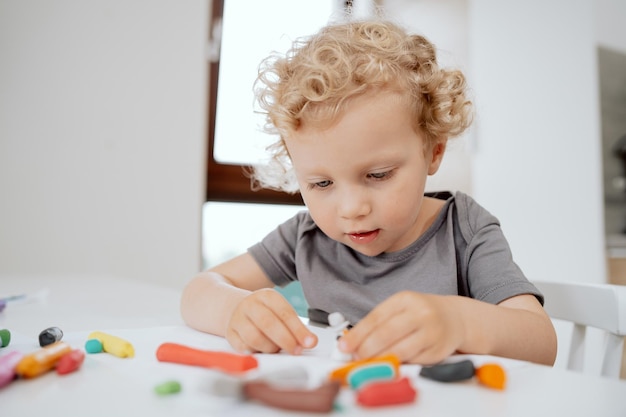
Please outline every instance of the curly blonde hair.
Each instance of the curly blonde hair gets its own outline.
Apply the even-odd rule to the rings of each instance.
[[[409,34],[393,22],[381,20],[333,24],[325,27],[313,36],[296,40],[285,55],[272,54],[262,62],[255,85],[256,102],[267,119],[264,129],[267,133],[278,135],[278,140],[267,148],[271,157],[269,164],[254,167],[251,173],[254,187],[263,187],[288,192],[296,192],[298,188],[284,141],[304,122],[322,126],[336,120],[351,99],[377,89],[394,89],[403,93],[411,107],[415,129],[424,136],[426,148],[432,149],[437,143],[462,134],[472,121],[472,102],[467,98],[465,77],[460,71],[441,69],[437,63],[435,46],[422,36]]]

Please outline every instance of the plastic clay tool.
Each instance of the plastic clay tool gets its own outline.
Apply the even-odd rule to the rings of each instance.
[[[20,362],[24,355],[21,352],[13,351],[0,357],[0,388],[1,388],[9,384],[16,378],[16,374],[15,369],[18,363]]]
[[[384,381],[372,382],[362,387],[357,393],[357,402],[361,405],[368,407],[383,406],[401,404],[414,402],[417,396],[417,392],[407,377],[404,377],[399,379],[391,381]]]
[[[352,361],[352,354],[343,352],[339,349],[338,345],[338,341],[341,336],[346,332],[350,325],[350,324],[340,312],[334,312],[328,315],[328,321],[329,325],[328,329],[334,331],[336,334],[336,338],[332,353],[331,354],[331,359],[339,361]]]
[[[163,343],[158,348],[156,354],[158,360],[164,362],[169,362],[181,364],[211,368],[216,368],[225,372],[236,373],[244,372],[258,367],[258,361],[251,355],[242,355],[226,352],[218,351],[202,350],[179,344],[173,343]]]
[[[30,378],[38,376],[54,368],[58,360],[65,354],[72,350],[70,346],[64,342],[60,341],[42,348],[33,353],[24,356],[16,366],[15,371],[17,375],[26,378]]]
[[[369,364],[389,363],[392,366],[396,374],[399,374],[400,359],[395,355],[391,354],[378,357],[351,362],[342,367],[332,370],[328,379],[337,381],[344,385],[348,385],[347,376],[353,369]]]
[[[39,343],[41,347],[44,347],[51,344],[56,342],[61,341],[62,337],[63,337],[63,333],[61,329],[57,327],[49,327],[41,332],[39,335]]]
[[[75,349],[63,355],[58,361],[56,365],[56,372],[60,375],[64,375],[75,371],[80,368],[85,358],[85,353],[79,349]]]
[[[99,340],[102,344],[102,350],[106,352],[122,358],[130,358],[134,357],[134,349],[133,345],[129,342],[121,338],[102,332],[96,331],[89,334],[88,339],[95,339]]]
[[[300,389],[276,387],[269,383],[264,381],[252,381],[244,383],[243,389],[244,395],[247,399],[255,400],[270,406],[287,410],[310,412],[328,412],[332,411],[335,399],[340,389],[340,384],[335,381],[328,381],[316,388],[310,389]]]

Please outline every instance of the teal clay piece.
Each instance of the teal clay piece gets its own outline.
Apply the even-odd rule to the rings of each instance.
[[[101,353],[103,350],[103,346],[101,341],[97,339],[89,339],[85,344],[85,351],[88,353],[92,354],[97,353]]]
[[[1,347],[5,347],[9,345],[11,338],[11,334],[9,330],[5,329],[0,329],[0,335]]]
[[[375,364],[370,364],[358,367],[350,372],[347,377],[347,380],[351,388],[357,390],[365,384],[374,381],[393,380],[396,376],[395,370],[391,364],[385,363],[377,363]]]
[[[158,395],[163,396],[168,395],[175,394],[181,391],[181,384],[177,381],[168,381],[163,383],[156,386],[154,390]]]

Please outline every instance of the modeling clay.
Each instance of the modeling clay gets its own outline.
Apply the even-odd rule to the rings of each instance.
[[[309,383],[309,374],[306,368],[302,366],[291,366],[287,368],[277,369],[255,373],[251,375],[247,375],[243,377],[239,375],[222,375],[215,379],[212,388],[212,394],[223,397],[243,397],[243,386],[246,382],[257,381],[262,381],[270,384],[276,387],[306,387]]]
[[[384,363],[390,363],[397,375],[399,373],[400,359],[395,355],[391,354],[378,357],[356,361],[351,362],[342,367],[333,370],[329,376],[330,380],[335,380],[339,382],[343,385],[347,385],[347,376],[352,370],[356,368],[367,364]]]
[[[24,356],[17,365],[15,369],[16,374],[21,377],[30,378],[38,376],[54,368],[61,357],[72,350],[70,346],[64,342],[57,342],[42,348],[31,354]]]
[[[420,376],[431,379],[443,382],[455,382],[470,379],[475,376],[480,383],[486,386],[497,389],[504,389],[506,380],[506,374],[504,370],[500,365],[494,364],[486,364],[476,368],[470,360],[464,360],[453,363],[446,363],[430,366],[423,366],[420,372]]]
[[[251,355],[242,355],[226,352],[203,350],[197,349],[174,343],[163,343],[158,348],[156,354],[158,360],[164,362],[170,362],[188,365],[205,367],[210,368],[217,368],[226,372],[230,372],[234,373],[247,371],[258,367],[258,361]]]
[[[413,387],[407,377],[391,381],[382,381],[369,383],[360,389],[357,393],[357,402],[362,405],[367,407],[390,405],[400,404],[414,402],[418,393]]]
[[[253,381],[244,383],[243,390],[245,398],[256,400],[273,407],[289,410],[311,412],[330,412],[333,408],[334,401],[340,389],[340,383],[333,381],[329,381],[314,389],[306,389],[280,388],[263,381]]]
[[[156,386],[154,390],[158,395],[163,396],[177,393],[181,391],[181,384],[177,381],[168,381],[163,383]]]
[[[103,351],[103,346],[101,341],[97,339],[90,339],[86,341],[85,346],[85,350],[86,352],[91,354],[95,353],[99,353]]]
[[[393,366],[389,363],[375,363],[371,364],[368,364],[355,368],[348,373],[347,380],[352,389],[358,389],[367,383],[384,380],[392,380],[396,378],[397,373]]]
[[[475,368],[471,360],[462,360],[462,361],[451,363],[444,363],[431,366],[423,366],[420,372],[420,376],[442,382],[453,382],[465,380],[473,378],[475,374]]]
[[[5,347],[9,345],[11,338],[11,334],[9,330],[7,329],[0,329],[0,345],[1,347]]]
[[[125,340],[115,336],[108,334],[96,331],[89,334],[88,339],[98,339],[102,343],[102,347],[103,351],[114,355],[123,358],[128,358],[134,357],[134,348],[131,343]]]
[[[0,357],[0,388],[4,387],[10,383],[15,379],[16,375],[15,370],[16,366],[24,356],[21,352],[13,351]]]
[[[479,382],[489,387],[502,390],[505,388],[506,380],[506,374],[504,370],[500,365],[491,363],[493,364],[485,364],[481,366],[476,369],[476,376]]]
[[[60,341],[63,337],[63,333],[61,329],[57,327],[51,327],[42,331],[39,335],[39,343],[42,348],[53,343]]]
[[[85,358],[85,353],[79,349],[75,349],[63,355],[58,361],[56,365],[56,372],[60,375],[68,374],[80,368]]]

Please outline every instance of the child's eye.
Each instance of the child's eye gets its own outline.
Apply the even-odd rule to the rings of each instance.
[[[391,171],[387,171],[383,172],[375,172],[367,174],[368,177],[373,179],[376,180],[381,180],[388,179],[391,175]]]
[[[319,188],[321,189],[329,187],[332,183],[332,181],[328,180],[324,180],[318,182],[309,184],[309,188],[311,189],[315,188]]]

